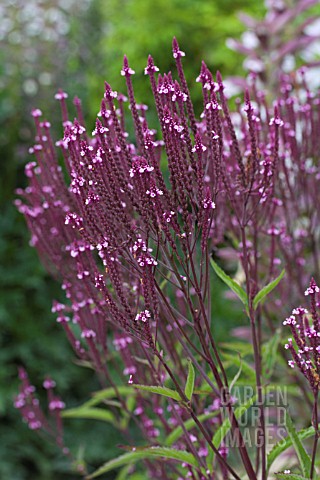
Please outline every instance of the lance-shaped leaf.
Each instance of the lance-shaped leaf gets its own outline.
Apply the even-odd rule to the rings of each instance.
[[[239,358],[240,364],[239,369],[238,371],[232,380],[229,387],[230,393],[232,393],[232,389],[235,384],[236,386],[236,383],[240,376],[242,371],[242,359],[240,355],[239,354]]]
[[[290,437],[298,458],[303,473],[306,477],[310,474],[311,466],[311,460],[304,447],[303,446],[298,434],[294,426],[291,418],[289,414],[288,410],[286,410],[285,419],[285,424],[289,437]]]
[[[291,474],[280,473],[276,474],[275,474],[277,479],[290,480],[309,480],[310,477],[306,477],[299,475],[295,474]]]
[[[226,436],[231,429],[231,423],[229,419],[230,418],[226,418],[216,432],[213,437],[212,444],[218,449]],[[241,405],[234,410],[234,415],[237,420],[241,418],[244,413],[253,405],[256,400],[257,395],[253,395],[245,404]],[[213,463],[214,454],[211,449],[208,456],[208,465]]]
[[[246,361],[241,357],[240,359],[240,356],[236,356],[236,354],[230,355],[232,354],[223,353],[223,359],[226,360],[226,366],[230,367],[229,366],[229,365],[238,367],[241,371],[246,378],[246,381],[251,383],[255,383],[256,379],[256,374],[254,368]]]
[[[276,443],[268,454],[267,459],[267,470],[269,470],[272,464],[280,454],[281,454],[290,447],[292,446],[292,440],[290,436],[289,436]],[[301,441],[305,439],[309,438],[315,435],[315,430],[313,426],[301,430],[296,432],[298,437]]]
[[[229,418],[226,418],[222,424],[216,432],[213,438],[213,443],[216,448],[218,448],[225,437],[230,430],[231,428],[231,424]],[[256,399],[256,395],[252,397],[243,405],[240,405],[240,406],[236,408],[234,414],[236,419],[240,419],[245,412],[253,405]]]
[[[243,356],[249,355],[253,355],[253,348],[252,344],[248,342],[240,341],[233,342],[227,341],[229,342],[223,342],[219,343],[219,346],[224,349],[233,351],[238,354],[240,353]]]
[[[281,340],[281,336],[280,329],[277,329],[272,336],[262,347],[262,357],[263,375],[270,378],[274,370],[275,365],[277,360],[277,353],[279,344]]]
[[[183,424],[184,430],[180,425],[173,430],[168,436],[165,441],[165,445],[170,446],[174,444],[184,433],[184,431],[188,431],[197,426],[197,425],[193,419],[192,417],[185,422]],[[218,415],[220,412],[219,410],[215,410],[210,412],[199,415],[198,418],[199,422],[204,422],[204,421],[212,418]]]
[[[65,418],[93,419],[99,420],[107,422],[114,424],[115,423],[115,419],[112,413],[108,411],[101,408],[86,408],[82,407],[66,410],[61,413],[61,416]]]
[[[278,277],[260,290],[256,295],[254,298],[253,303],[253,308],[256,309],[261,301],[277,286],[285,274],[285,270],[282,270],[282,271]]]
[[[191,361],[189,359],[188,364],[188,375],[185,387],[185,394],[189,401],[190,400],[191,400],[194,389],[195,377],[195,373],[194,368]]]
[[[199,467],[198,463],[195,459],[192,454],[183,450],[179,450],[166,447],[158,447],[138,448],[134,451],[128,452],[121,456],[106,463],[97,469],[95,472],[85,478],[88,480],[95,478],[103,474],[120,467],[130,464],[130,465],[135,463],[139,460],[142,460],[154,457],[161,457],[167,459],[173,459],[179,461],[180,463],[184,463],[188,464],[197,468]]]
[[[179,394],[175,391],[166,387],[156,386],[151,386],[135,384],[134,383],[133,387],[139,390],[145,391],[167,397],[171,398],[177,401],[182,401],[182,400]]]
[[[129,478],[130,473],[131,465],[126,465],[120,470],[115,480],[127,480],[127,478]]]
[[[130,395],[135,395],[135,391],[133,390],[131,386],[126,386],[120,385],[122,386],[116,386],[116,389],[112,387],[107,388],[96,392],[93,394],[93,398],[89,400],[82,405],[84,407],[89,407],[94,406],[100,403],[110,399],[113,398],[117,398],[117,394],[118,394],[122,397],[126,397]]]
[[[248,308],[248,300],[247,295],[246,293],[238,283],[225,273],[213,259],[210,259],[211,265],[218,277],[235,293],[244,305]]]

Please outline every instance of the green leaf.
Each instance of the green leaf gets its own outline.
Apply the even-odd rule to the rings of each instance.
[[[134,408],[135,410],[136,402],[136,398],[133,396],[128,396],[126,399],[126,405],[129,412],[133,412]]]
[[[170,446],[174,444],[184,433],[184,431],[181,426],[178,426],[169,434],[165,441],[165,446]],[[205,413],[198,416],[198,420],[201,422],[212,418],[218,415],[221,412],[218,410],[210,412],[206,413]],[[191,418],[186,421],[185,421],[183,425],[185,430],[188,431],[197,426],[195,422],[192,418]]]
[[[198,468],[199,467],[198,463],[195,459],[191,453],[181,450],[164,447],[154,447],[140,448],[134,451],[128,452],[121,456],[106,463],[99,468],[92,474],[86,477],[87,480],[95,478],[116,468],[126,465],[135,463],[139,460],[143,460],[149,458],[156,457],[160,457],[168,459],[173,459],[178,461],[182,463],[186,463],[190,465]]]
[[[212,267],[219,278],[234,292],[245,306],[247,309],[248,307],[248,300],[246,292],[243,290],[241,286],[224,272],[212,258],[210,259],[211,265]]]
[[[94,406],[102,402],[111,398],[117,398],[117,394],[114,388],[110,387],[97,392],[93,394],[93,398],[89,400],[82,405],[84,407],[89,407]],[[117,386],[117,391],[121,397],[126,397],[130,395],[135,395],[136,392],[133,390],[131,386],[124,386],[120,385],[122,386]]]
[[[277,473],[279,474],[275,474],[277,479],[290,480],[309,480],[310,478],[311,477],[306,477],[299,475],[295,474],[291,474]]]
[[[233,366],[241,367],[241,370],[245,376],[246,376],[249,381],[254,382],[256,381],[256,373],[253,367],[247,362],[243,359],[234,355],[223,353],[223,359],[224,359],[231,362],[229,363]]]
[[[253,308],[256,309],[261,301],[277,286],[285,274],[285,270],[283,269],[279,276],[274,280],[260,290],[254,298],[253,303]]]
[[[232,389],[234,385],[235,385],[241,374],[242,370],[242,359],[240,355],[239,356],[240,364],[238,372],[236,374],[230,384],[229,391],[230,389],[230,394],[232,394]]]
[[[277,353],[279,344],[281,340],[281,332],[278,328],[272,336],[270,340],[265,343],[262,347],[262,357],[263,375],[269,379],[273,373],[274,369],[277,359]]]
[[[290,437],[295,450],[302,470],[304,475],[307,476],[310,474],[311,466],[311,460],[309,456],[304,448],[290,416],[288,410],[286,410],[285,419],[285,424],[289,437]]]
[[[182,401],[182,400],[179,394],[175,391],[166,387],[154,386],[141,385],[137,384],[133,384],[133,387],[139,390],[147,391],[151,393],[153,393],[167,397],[171,398],[177,401]]]
[[[188,360],[188,375],[185,387],[185,394],[189,401],[190,400],[191,400],[194,389],[195,377],[195,373],[194,368],[192,364],[191,360]]]
[[[229,418],[226,418],[215,434],[212,441],[215,447],[218,448],[225,437],[230,430],[231,428],[231,424]],[[256,399],[256,395],[252,397],[245,403],[246,404],[241,405],[235,409],[234,414],[236,418],[236,419],[240,419],[245,412],[253,405]]]
[[[126,430],[131,419],[130,412],[133,412],[135,408],[136,404],[136,399],[135,395],[133,396],[128,396],[125,398],[126,402],[127,411],[125,411],[122,407],[121,410],[122,418],[118,419],[120,428],[122,430]]]
[[[161,282],[160,286],[160,290],[162,291],[167,283],[168,283],[168,281],[171,277],[171,272],[169,272],[167,276],[167,278],[166,278]]]
[[[213,437],[212,442],[216,448],[220,448],[219,447],[231,428],[231,423],[229,419],[230,418],[226,418],[216,432]],[[234,410],[234,414],[237,420],[240,419],[243,414],[253,405],[256,400],[257,395],[253,395],[245,404],[241,405]],[[212,466],[214,455],[214,453],[211,449],[208,456],[208,464]]]
[[[145,476],[144,473],[138,472],[131,473],[131,465],[126,465],[119,473],[115,480],[128,480],[126,479],[130,478],[130,480],[145,480]]]
[[[253,355],[253,347],[252,343],[245,342],[241,341],[237,341],[235,342],[226,342],[228,343],[223,342],[219,343],[219,346],[223,348],[225,350],[229,350],[233,351],[237,353],[241,353],[243,355],[241,356]]]
[[[115,424],[115,419],[112,413],[106,410],[99,408],[84,408],[82,405],[81,407],[72,409],[66,410],[61,413],[61,416],[65,418],[93,419],[99,420]]]
[[[289,436],[276,443],[268,454],[267,459],[267,470],[269,470],[272,464],[276,459],[279,455],[293,445],[292,440],[290,436]],[[303,440],[311,437],[315,435],[315,430],[313,426],[301,430],[297,432],[296,432],[300,440]]]
[[[130,463],[129,465],[124,466],[119,472],[116,478],[116,480],[127,480],[128,477],[129,479],[129,472],[131,467]]]

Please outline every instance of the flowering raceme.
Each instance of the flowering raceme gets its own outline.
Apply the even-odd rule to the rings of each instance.
[[[320,291],[313,278],[304,294],[311,297],[311,313],[312,324],[311,326],[308,317],[309,313],[307,309],[300,307],[293,309],[292,314],[282,324],[290,326],[296,346],[295,348],[291,337],[285,347],[292,354],[293,360],[289,360],[289,364],[293,369],[296,365],[309,382],[311,388],[316,395],[320,388],[320,317],[317,311],[317,307],[319,307],[320,303],[317,299]]]
[[[150,55],[144,72],[150,79],[160,126],[160,134],[148,125],[145,106],[136,104],[131,76],[135,74],[125,57],[121,74],[126,80],[128,98],[112,89],[107,83],[94,129],[90,135],[84,122],[79,99],[73,100],[78,116],[72,123],[67,110],[67,94],[61,91],[56,96],[61,106],[64,135],[54,146],[49,125],[38,108],[32,111],[36,128],[36,143],[30,150],[36,159],[25,166],[29,184],[15,203],[25,217],[32,235],[31,240],[49,271],[61,281],[66,298],[64,303],[55,301],[52,308],[76,355],[94,368],[103,387],[111,387],[125,415],[139,426],[149,445],[158,446],[161,438],[180,426],[181,433],[174,445],[196,458],[196,464],[183,462],[189,478],[213,478],[212,467],[220,469],[224,478],[241,478],[228,461],[229,451],[222,441],[217,445],[212,443],[212,435],[222,422],[214,405],[224,399],[244,470],[250,480],[258,477],[241,436],[232,400],[228,401],[230,378],[214,334],[215,326],[212,316],[212,280],[210,270],[210,252],[231,252],[244,276],[246,310],[250,323],[257,387],[262,383],[261,353],[263,340],[278,326],[271,323],[275,309],[284,308],[301,295],[302,286],[310,274],[319,275],[319,209],[315,208],[318,198],[320,173],[316,155],[320,145],[319,99],[306,89],[294,91],[291,77],[282,77],[282,98],[269,108],[264,92],[258,91],[255,85],[245,95],[244,106],[238,101],[236,111],[230,111],[220,73],[215,79],[203,62],[198,80],[202,87],[204,105],[200,120],[196,119],[181,61],[184,54],[174,39],[173,54],[177,67],[178,81],[170,73],[161,75]],[[146,396],[143,390],[135,390],[135,409],[130,410],[111,374],[115,351],[122,364],[123,384],[164,387],[169,379],[179,397]],[[261,288],[280,273],[280,265],[285,267],[290,281],[279,285],[280,299],[258,307],[253,301]],[[145,462],[152,478],[178,478],[180,473],[174,460],[155,462],[155,468]],[[45,426],[37,405],[25,407],[26,387],[15,402],[24,417]],[[183,386],[190,379],[184,358],[189,358],[196,370],[195,388],[207,387],[206,394],[191,398]],[[128,100],[135,132],[133,144],[127,131],[124,105]],[[259,446],[262,478],[266,480],[266,441]],[[65,166],[60,165],[55,145],[62,154]],[[193,421],[190,433],[184,424],[189,418]],[[198,420],[203,412],[207,412],[204,420]],[[260,426],[263,432],[264,424],[261,415]]]

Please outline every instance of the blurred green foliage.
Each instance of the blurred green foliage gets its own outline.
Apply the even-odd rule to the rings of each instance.
[[[111,0],[107,2],[101,1],[101,12],[105,20],[105,35],[101,39],[100,50],[104,52],[106,69],[105,78],[115,90],[123,91],[125,83],[119,74],[122,64],[124,53],[128,56],[130,65],[136,72],[134,79],[134,87],[137,100],[150,106],[153,102],[148,81],[142,80],[148,54],[152,55],[161,72],[175,71],[175,65],[171,48],[172,37],[176,36],[181,48],[186,54],[184,65],[186,77],[189,82],[193,100],[201,109],[201,88],[194,82],[200,71],[201,61],[204,60],[213,73],[218,69],[225,76],[243,73],[242,66],[239,56],[227,48],[225,43],[227,38],[233,36],[238,37],[244,29],[236,14],[239,10],[262,17],[265,10],[262,2],[256,2],[252,0],[207,0],[199,2],[192,0],[173,0],[169,3],[165,0],[159,0],[152,2],[145,0]],[[96,95],[95,99],[99,100],[101,95],[101,80],[93,75],[92,82],[95,87]]]
[[[45,272],[38,259],[36,252],[28,246],[29,235],[23,218],[18,214],[13,205],[15,188],[25,186],[23,167],[28,159],[28,147],[32,144],[33,128],[29,115],[31,107],[40,107],[54,126],[56,139],[63,135],[59,124],[59,109],[52,96],[60,86],[72,97],[77,94],[82,100],[90,128],[93,123],[103,92],[103,81],[107,79],[115,90],[124,91],[124,80],[120,76],[123,54],[127,53],[131,65],[136,71],[134,86],[138,101],[153,105],[148,80],[142,76],[148,54],[152,54],[161,71],[174,70],[171,48],[172,37],[176,35],[182,49],[186,52],[185,71],[199,113],[201,107],[199,86],[194,83],[203,58],[213,71],[220,69],[224,77],[243,72],[238,54],[228,50],[225,45],[226,37],[239,35],[244,29],[236,15],[238,9],[263,17],[263,4],[254,0],[179,0],[151,2],[147,0],[96,0],[77,2],[82,8],[69,12],[63,2],[51,0],[26,2],[3,0],[0,13],[7,23],[8,32],[3,33],[4,21],[0,29],[2,47],[0,51],[0,132],[1,166],[0,190],[1,194],[0,245],[0,314],[1,335],[0,356],[0,416],[1,420],[0,455],[0,478],[16,480],[35,480],[72,479],[65,461],[57,456],[57,451],[28,430],[12,406],[12,399],[17,390],[17,366],[23,364],[28,370],[32,381],[39,388],[47,371],[57,380],[58,391],[69,406],[77,405],[87,398],[89,392],[99,387],[91,371],[77,367],[72,361],[73,355],[62,331],[56,323],[50,309],[53,298],[63,299],[60,288]],[[67,436],[75,449],[84,445],[86,459],[96,465],[113,457],[119,440],[116,432],[92,423],[94,429],[88,430],[88,422],[73,421]],[[54,16],[53,11],[64,13],[62,17],[67,24],[65,31],[53,39],[45,31],[45,22],[34,32],[31,27],[33,19],[43,16],[51,21]],[[222,305],[217,305],[217,318],[222,318]],[[29,10],[23,18],[24,9],[27,5]]]

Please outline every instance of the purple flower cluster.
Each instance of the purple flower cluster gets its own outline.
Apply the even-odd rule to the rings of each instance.
[[[318,311],[320,304],[320,290],[313,278],[309,286],[305,292],[305,295],[310,297],[310,313],[306,308],[300,307],[293,309],[292,314],[282,323],[291,327],[292,337],[288,339],[288,343],[286,343],[285,348],[290,351],[293,359],[288,361],[289,365],[293,368],[297,366],[309,383],[311,388],[316,395],[320,389],[320,315]]]
[[[19,375],[21,382],[20,392],[15,399],[14,406],[20,411],[23,418],[31,430],[42,430],[56,443],[65,455],[69,455],[69,450],[64,446],[63,437],[62,418],[61,420],[60,412],[65,408],[65,404],[59,397],[54,394],[55,383],[52,379],[48,378],[43,382],[43,388],[47,391],[48,401],[48,408],[49,418],[43,411],[35,394],[36,390],[34,386],[30,384],[27,373],[24,369],[20,368]]]

